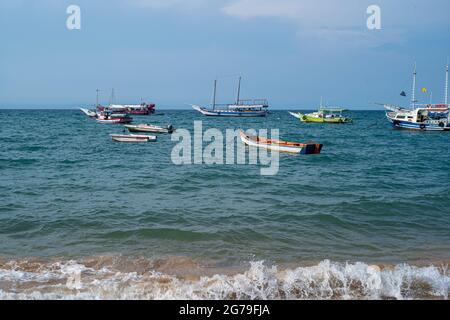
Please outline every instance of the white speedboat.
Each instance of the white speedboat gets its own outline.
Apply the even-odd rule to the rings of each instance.
[[[120,142],[152,142],[157,140],[157,136],[141,135],[137,135],[131,134],[127,135],[123,134],[111,134],[111,138],[115,141]]]
[[[136,125],[123,125],[131,132],[142,132],[163,133],[171,133],[175,130],[172,125],[168,125],[167,127],[162,127],[149,124],[140,124]]]

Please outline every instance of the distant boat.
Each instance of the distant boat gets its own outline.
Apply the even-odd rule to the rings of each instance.
[[[293,116],[297,118],[302,122],[319,123],[335,123],[333,124],[342,123],[349,123],[353,121],[351,118],[343,116],[343,112],[347,111],[346,109],[336,108],[327,108],[322,106],[322,98],[321,101],[320,106],[317,112],[309,113],[308,114],[288,112]]]
[[[114,104],[115,97],[114,90],[112,88],[110,103],[108,106],[103,106],[99,104],[98,99],[98,94],[99,90],[97,88],[97,102],[96,107],[98,111],[103,111],[108,110],[113,113],[118,113],[136,115],[147,115],[151,114],[155,112],[155,104],[142,102],[141,104],[124,104],[126,105],[118,104]]]
[[[117,134],[111,134],[111,138],[115,141],[120,142],[147,142],[156,141],[158,137],[154,136],[142,135],[137,135],[129,134],[131,135]]]
[[[415,97],[416,77],[416,65],[414,68],[411,107],[410,109],[388,104],[384,104],[387,119],[391,122],[394,128],[427,131],[450,131],[450,120],[448,98],[448,78],[449,68],[447,63],[446,69],[444,103],[442,104],[431,104],[417,104],[417,101]]]
[[[216,98],[217,80],[214,81],[214,88],[212,109],[205,108],[197,105],[193,105],[192,108],[206,116],[234,117],[262,117],[266,116],[268,112],[267,110],[269,106],[267,99],[260,99],[244,100],[240,99],[240,93],[241,77],[239,77],[237,93],[237,98],[235,103],[231,104],[220,105],[216,103]]]
[[[123,125],[131,132],[143,132],[164,133],[171,133],[175,130],[172,125],[168,125],[167,127],[163,127],[147,124],[141,124],[137,125]]]
[[[250,136],[241,131],[240,136],[243,143],[249,146],[260,148],[263,148],[268,150],[288,153],[301,154],[320,154],[323,144],[313,143],[315,142],[307,143],[289,142],[278,140],[269,139],[257,136]]]

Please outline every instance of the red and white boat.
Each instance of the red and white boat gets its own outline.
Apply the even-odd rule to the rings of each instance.
[[[102,112],[97,113],[96,121],[100,123],[111,124],[124,124],[131,123],[134,119],[127,114],[121,114],[113,113],[106,111],[104,111]]]

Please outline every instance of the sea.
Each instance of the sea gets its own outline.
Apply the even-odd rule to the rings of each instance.
[[[0,299],[448,299],[450,286],[450,133],[393,130],[382,111],[349,111],[353,124],[304,124],[285,111],[272,111],[266,118],[227,118],[205,117],[192,110],[159,110],[155,115],[134,117],[134,122],[173,126],[194,133],[194,121],[202,121],[203,132],[214,127],[225,134],[226,129],[269,129],[278,129],[280,140],[303,142],[312,141],[323,144],[321,155],[279,154],[279,171],[274,175],[261,175],[262,164],[175,164],[172,151],[180,142],[169,135],[159,134],[156,143],[122,143],[112,141],[110,134],[123,134],[123,126],[97,123],[78,110],[2,110],[0,115]]]

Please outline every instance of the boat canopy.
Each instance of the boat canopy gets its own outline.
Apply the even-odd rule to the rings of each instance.
[[[319,111],[326,112],[343,112],[347,111],[347,109],[335,108],[320,108]]]

